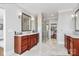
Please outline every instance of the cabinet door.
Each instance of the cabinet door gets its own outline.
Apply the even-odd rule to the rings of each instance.
[[[37,36],[36,40],[37,38],[36,43],[40,42],[39,41],[39,34],[37,34],[36,38]]]
[[[21,41],[22,45],[24,45],[28,43],[29,37],[27,36],[23,36]]]
[[[33,47],[34,39],[33,35],[30,36],[31,43],[30,41],[31,47]]]
[[[67,47],[67,36],[65,34],[64,45],[66,49]]]
[[[15,36],[14,37],[14,51],[19,54],[21,53],[21,37]]]
[[[72,40],[74,40],[73,45],[74,48],[79,49],[79,39],[75,38]]]
[[[79,56],[79,39],[77,38],[72,38],[72,43],[71,47],[72,51],[71,50],[72,54],[72,55],[77,56]]]
[[[70,41],[71,37],[69,36],[67,36],[67,49],[70,49]]]
[[[75,56],[79,56],[79,49],[73,49],[73,55]]]
[[[36,34],[34,34],[33,37],[33,45],[37,44],[36,43]]]
[[[27,36],[23,36],[21,40],[21,51],[23,52],[27,50],[28,50],[28,43],[29,37]]]
[[[27,45],[23,45],[22,47],[21,45],[21,53],[25,52],[24,51],[28,50],[28,46]]]
[[[28,36],[28,44],[27,42],[28,46],[28,51],[31,47],[31,43],[30,36]]]
[[[37,44],[39,40],[39,34],[35,34],[35,44]]]
[[[30,38],[31,42],[31,46],[32,48],[35,44],[36,42],[36,36],[35,35],[31,35]]]

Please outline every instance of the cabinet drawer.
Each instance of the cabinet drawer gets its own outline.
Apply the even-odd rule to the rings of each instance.
[[[74,48],[79,49],[79,39],[74,39],[73,46]]]
[[[22,36],[22,39],[29,39],[29,36]]]
[[[74,49],[74,54],[75,56],[79,56],[79,49]]]
[[[21,47],[21,51],[24,51],[28,49],[28,47],[29,46],[25,45]]]
[[[28,42],[23,42],[22,41],[21,46],[26,45],[27,45]]]
[[[23,36],[22,39],[22,41],[24,41],[30,38]]]
[[[23,44],[25,44],[29,42],[29,39],[22,39],[21,42]]]
[[[71,55],[75,56],[79,56],[79,49],[70,49],[70,51]]]
[[[27,43],[22,43],[21,46],[28,45],[28,41]]]
[[[36,45],[37,42],[39,37],[38,36],[37,34],[32,34],[34,35],[30,35],[26,36],[28,35],[24,36],[18,36],[14,38],[18,40],[15,40],[15,52],[21,54],[25,51],[28,50],[29,50],[35,45]]]
[[[22,39],[21,42],[28,42],[28,39]]]

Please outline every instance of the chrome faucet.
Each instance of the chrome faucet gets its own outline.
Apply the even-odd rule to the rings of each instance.
[[[22,32],[18,32],[14,31],[14,34],[17,35],[22,34]]]

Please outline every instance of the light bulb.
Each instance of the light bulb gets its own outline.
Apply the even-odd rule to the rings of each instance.
[[[33,21],[34,20],[33,16],[31,20]]]
[[[74,15],[77,17],[79,15]]]
[[[71,16],[74,17],[73,13]]]

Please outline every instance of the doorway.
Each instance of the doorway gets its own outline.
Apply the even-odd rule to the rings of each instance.
[[[51,36],[51,39],[52,43],[56,44],[57,42],[57,23],[51,23],[50,26],[50,30],[51,34],[50,32]]]

